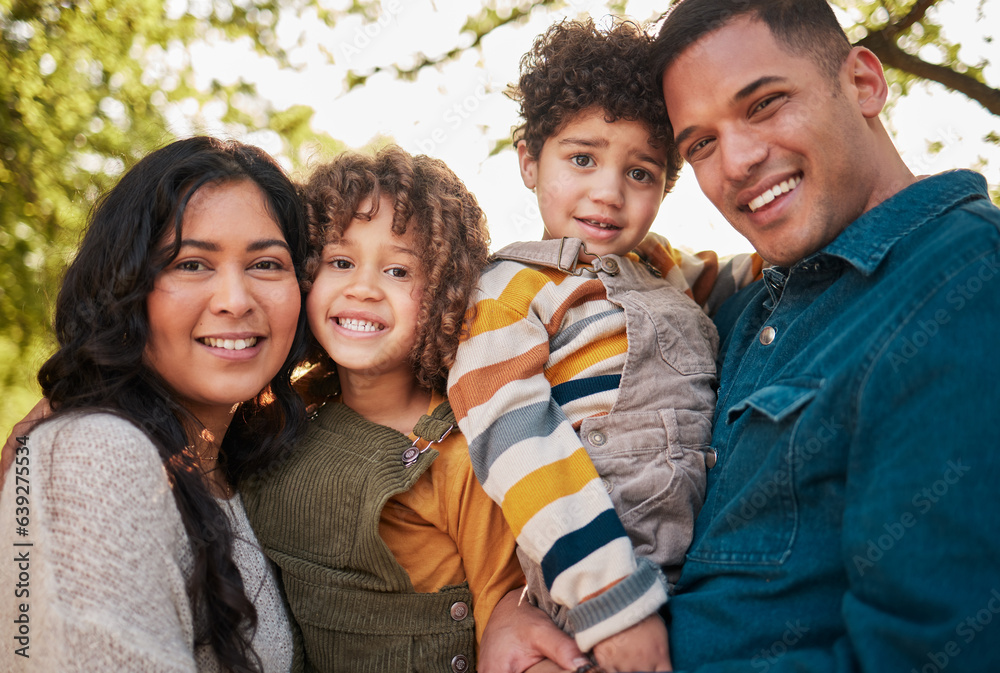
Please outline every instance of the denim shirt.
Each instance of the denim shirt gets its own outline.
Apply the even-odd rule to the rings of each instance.
[[[708,476],[708,494],[675,595],[668,604],[671,655],[677,669],[732,671],[1000,671],[1000,321],[1000,211],[987,200],[984,178],[966,170],[922,179],[863,215],[823,249],[789,268],[774,268],[724,305],[716,319],[721,337],[720,388],[712,438],[719,460]]]

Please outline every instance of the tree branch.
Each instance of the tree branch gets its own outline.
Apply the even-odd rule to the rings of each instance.
[[[386,67],[378,66],[362,76],[352,72],[348,74],[347,90],[349,91],[363,83],[372,75],[389,69],[399,78],[413,78],[422,68],[438,65],[454,59],[469,49],[477,47],[482,41],[484,37],[502,26],[519,21],[530,14],[535,8],[555,4],[558,0],[537,0],[524,9],[517,7],[512,9],[510,16],[503,18],[491,19],[489,15],[490,10],[485,9],[476,17],[470,16],[465,27],[474,31],[475,37],[474,41],[469,45],[464,47],[456,47],[440,56],[432,58],[424,56],[411,68],[402,69],[395,65]]]
[[[938,0],[918,0],[911,9],[908,14],[897,21],[892,22],[883,30],[887,30],[896,35],[906,31],[910,27],[924,18],[928,9],[936,4]]]
[[[960,92],[981,105],[991,113],[1000,116],[1000,90],[991,87],[969,75],[944,66],[929,63],[904,51],[896,44],[894,31],[891,33],[884,29],[876,32],[871,32],[856,44],[872,51],[885,65],[924,79],[937,82],[950,89]]]

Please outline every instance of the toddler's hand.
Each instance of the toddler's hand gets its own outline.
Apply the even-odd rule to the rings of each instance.
[[[593,652],[598,664],[608,673],[671,671],[672,667],[668,652],[667,631],[664,623],[658,614],[653,614],[631,627],[600,642],[594,647]]]

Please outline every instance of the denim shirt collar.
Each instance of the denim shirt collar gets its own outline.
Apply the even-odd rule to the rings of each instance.
[[[978,173],[967,170],[954,170],[921,179],[897,193],[861,216],[850,225],[833,241],[815,255],[800,262],[797,266],[805,264],[816,255],[828,255],[841,258],[866,276],[873,273],[895,244],[907,234],[943,213],[963,203],[981,198],[988,198],[985,178]]]

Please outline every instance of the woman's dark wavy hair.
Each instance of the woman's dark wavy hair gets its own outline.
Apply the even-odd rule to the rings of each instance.
[[[196,635],[199,644],[210,644],[225,670],[237,673],[259,669],[260,663],[247,634],[256,629],[257,615],[232,558],[233,536],[225,514],[212,496],[194,459],[185,449],[191,432],[200,429],[195,419],[176,400],[162,379],[148,366],[143,357],[150,331],[145,304],[157,276],[178,254],[185,207],[201,187],[249,179],[259,187],[288,244],[301,283],[308,246],[303,211],[294,186],[273,159],[262,150],[233,141],[196,137],[175,142],[148,155],[136,164],[94,207],[77,255],[67,271],[56,303],[55,330],[60,349],[41,367],[38,380],[57,415],[86,408],[113,412],[140,427],[157,446],[172,486],[173,495],[196,556],[189,591],[193,606],[204,606],[205,631]],[[265,391],[240,405],[222,443],[220,462],[232,484],[268,466],[289,452],[304,424],[304,403],[291,387],[292,370],[305,354],[305,311],[302,307],[292,351]],[[164,241],[172,237],[172,244],[164,250]]]
[[[489,238],[484,215],[475,197],[458,177],[440,160],[422,155],[412,156],[396,145],[389,145],[374,156],[350,152],[339,155],[331,162],[316,168],[302,189],[309,224],[310,240],[307,291],[319,267],[324,244],[338,242],[353,219],[369,220],[376,215],[381,197],[388,197],[394,204],[392,231],[399,236],[411,230],[415,241],[416,253],[424,268],[426,283],[417,321],[417,337],[410,359],[417,380],[423,387],[443,393],[465,323],[466,312],[488,257]],[[312,395],[321,396],[332,391],[335,364],[314,339],[309,360],[317,364],[303,382]],[[370,205],[362,212],[361,207],[370,199]]]
[[[546,139],[557,133],[579,113],[595,107],[603,110],[606,121],[613,122],[619,119],[644,123],[648,129],[653,143],[667,150],[666,187],[669,191],[675,181],[682,163],[673,141],[673,133],[658,85],[647,65],[652,38],[634,22],[617,20],[606,30],[599,29],[590,18],[584,21],[565,20],[555,24],[536,39],[531,50],[522,57],[518,85],[508,87],[507,95],[519,103],[523,124],[514,130],[514,143],[526,142],[529,156],[538,158]]]

